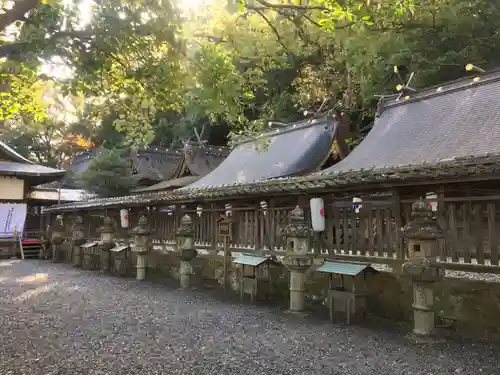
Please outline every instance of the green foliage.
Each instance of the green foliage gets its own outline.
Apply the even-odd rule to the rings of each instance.
[[[31,1],[31,8],[18,10],[19,17],[9,17],[18,34],[0,39],[0,53],[5,59],[0,65],[0,121],[9,119],[19,124],[18,134],[34,134],[36,129],[54,129],[41,92],[48,78],[38,74],[44,61],[59,61],[74,72],[66,77],[56,77],[56,85],[66,94],[85,98],[86,110],[75,126],[65,123],[64,133],[74,132],[98,145],[107,142],[106,147],[151,143],[169,146],[175,139],[191,137],[193,128],[200,128],[204,125],[231,130],[233,141],[266,131],[268,121],[293,121],[303,118],[303,110],[317,110],[326,99],[327,109],[336,108],[344,113],[352,131],[347,136],[355,139],[357,130],[372,121],[377,99],[374,94],[392,94],[400,80],[393,72],[393,65],[399,65],[403,80],[415,71],[414,87],[422,87],[465,75],[464,65],[471,62],[486,69],[496,66],[500,32],[497,21],[500,16],[500,4],[485,0],[308,0],[244,0],[224,2],[212,1],[201,10],[193,9],[189,12],[176,6],[174,1],[144,0],[108,0],[96,2],[84,23],[76,1],[72,5],[54,0],[41,2]],[[40,160],[52,159],[45,148]],[[51,143],[65,143],[66,137],[59,137]],[[20,0],[15,3],[27,3],[31,0]],[[0,30],[7,30],[0,22]],[[67,150],[70,155],[76,148]]]
[[[88,169],[79,176],[81,187],[86,190],[99,196],[103,197],[120,196],[128,194],[136,185],[135,179],[131,177],[127,161],[122,156],[122,151],[118,149],[107,150],[103,149],[90,163]]]
[[[90,143],[82,138],[74,122],[78,117],[78,98],[62,97],[55,86],[45,82],[40,84],[37,92],[30,95],[40,104],[40,110],[44,115],[39,117],[31,113],[18,114],[1,123],[0,132],[0,137],[23,156],[38,163],[57,168],[64,168],[74,153],[82,151],[90,147]],[[91,133],[91,128],[87,127],[86,132]]]

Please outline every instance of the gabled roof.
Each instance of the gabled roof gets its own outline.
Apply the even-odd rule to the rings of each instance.
[[[229,148],[206,145],[201,145],[190,142],[185,144],[183,149],[185,164],[193,176],[204,176],[210,173],[222,163],[226,159],[230,152]]]
[[[167,201],[171,202],[205,200],[246,195],[264,195],[297,194],[303,191],[315,192],[352,191],[382,186],[387,187],[402,184],[439,183],[461,180],[500,179],[500,101],[496,95],[500,90],[500,70],[475,77],[469,77],[420,91],[407,100],[385,102],[372,130],[354,151],[343,160],[332,167],[311,175],[286,178],[274,178],[251,182],[239,183],[231,177],[226,185],[215,186],[197,185],[201,181],[220,170],[222,175],[224,164],[231,159],[231,155],[211,174],[186,188],[162,194],[154,194],[105,199],[72,205],[60,205],[47,211],[70,211],[77,208],[90,208],[98,206],[135,205],[150,204]],[[293,151],[300,148],[293,138],[284,151],[296,155]],[[247,159],[247,164],[253,165],[253,159]]]
[[[160,181],[175,178],[179,169],[179,165],[183,158],[182,150],[174,150],[166,149],[150,148],[142,148],[135,150],[124,151],[122,156],[124,160],[128,160],[130,164],[130,170],[132,175],[139,180]],[[87,171],[91,161],[97,156],[102,149],[96,148],[76,155],[73,162],[68,170],[76,175]]]
[[[477,77],[467,77],[463,79],[427,89],[410,95],[410,99],[397,101],[393,99],[384,103],[371,131],[349,156],[332,167],[322,171],[323,174],[336,173],[340,171],[395,167],[409,165],[414,166],[437,163],[455,158],[483,156],[487,154],[500,152],[500,101],[498,97],[500,90],[500,72],[494,72]]]
[[[237,144],[226,159],[215,169],[204,177],[183,189],[192,189],[226,185],[246,183],[273,178],[302,175],[316,171],[322,166],[330,154],[337,125],[337,121],[329,118],[321,118],[322,119],[305,120],[286,127],[262,134],[260,137]]]
[[[354,191],[370,189],[382,186],[396,186],[401,184],[437,183],[456,182],[457,178],[475,181],[479,179],[500,179],[500,154],[490,154],[482,157],[458,158],[454,160],[424,165],[419,167],[407,166],[391,168],[368,169],[349,171],[323,175],[319,174],[280,179],[274,179],[244,184],[236,184],[211,188],[190,189],[186,190],[182,189],[167,192],[131,195],[126,197],[113,197],[59,205],[46,208],[43,212],[68,212],[80,209],[89,209],[124,206],[136,206],[193,201],[206,201],[223,198],[231,199],[236,196],[273,196],[297,194],[305,192],[312,193]]]
[[[181,150],[160,150],[148,148],[131,152],[131,157],[134,175],[138,180],[161,181],[172,179],[172,178],[181,177],[177,175],[178,167],[182,160],[183,155]]]
[[[182,177],[187,169],[194,176],[202,176],[210,172],[214,169],[226,158],[229,153],[228,148],[205,145],[200,145],[192,143],[187,143],[183,149],[159,149],[155,147],[143,148],[124,152],[123,158],[130,161],[130,165],[131,175],[140,181],[158,181],[158,183],[147,188],[137,189],[133,191],[152,191],[165,189],[174,187],[177,188],[196,181],[195,179],[176,180]],[[77,155],[69,169],[73,173],[81,174],[87,170],[92,159],[95,158],[101,149],[94,149]],[[177,180],[170,184],[168,181]],[[180,182],[184,182],[184,184],[179,185]]]
[[[227,148],[195,143],[186,143],[182,150],[182,155],[178,162],[176,169],[171,178],[166,178],[162,181],[156,184],[146,187],[135,189],[131,192],[149,192],[169,190],[180,188],[193,183],[203,176],[209,173],[214,169],[226,158],[229,153]],[[183,176],[186,172],[192,175]]]
[[[0,175],[5,176],[14,176],[28,179],[30,184],[37,183],[37,184],[51,182],[59,179],[63,177],[66,171],[47,167],[33,163],[33,162],[25,158],[4,143],[0,141]]]
[[[26,164],[35,164],[18,153],[6,144],[5,143],[0,141],[0,160],[5,160]]]

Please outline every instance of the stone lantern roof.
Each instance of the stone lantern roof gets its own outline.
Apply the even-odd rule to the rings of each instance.
[[[429,203],[421,199],[412,205],[412,213],[411,215],[412,219],[403,229],[403,233],[406,238],[411,239],[434,240],[443,237],[443,232],[432,216],[432,209]]]

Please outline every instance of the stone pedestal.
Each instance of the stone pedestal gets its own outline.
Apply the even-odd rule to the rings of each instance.
[[[138,226],[134,228],[131,232],[134,237],[134,245],[132,251],[136,253],[136,280],[144,280],[146,276],[147,260],[147,254],[150,248],[150,235],[152,232],[149,227],[147,218],[143,215],[139,220]]]
[[[106,272],[110,271],[110,266],[111,262],[110,255],[110,249],[114,247],[114,243],[113,234],[114,236],[113,220],[107,216],[104,219],[103,226],[99,230],[101,234],[101,240],[99,244],[100,260],[100,267],[101,271]]]
[[[412,205],[412,221],[407,224],[403,230],[404,234],[408,241],[408,246],[409,260],[403,265],[402,270],[404,275],[411,277],[413,285],[414,301],[412,306],[414,311],[414,325],[413,332],[417,337],[424,338],[431,338],[435,324],[434,309],[434,297],[433,284],[444,277],[444,269],[436,262],[437,240],[442,237],[442,232],[436,221],[432,217],[432,210],[429,204],[422,200]]]
[[[432,287],[424,282],[413,281],[414,302],[412,306],[414,310],[414,333],[418,335],[430,335],[434,327],[435,318],[434,317],[434,293]]]
[[[189,288],[191,285],[191,275],[193,274],[193,270],[191,262],[191,260],[181,260],[180,263],[180,287],[183,288]]]
[[[189,288],[191,285],[191,278],[193,271],[191,261],[198,255],[194,245],[194,232],[191,219],[189,215],[186,215],[181,219],[180,226],[176,232],[177,248],[180,261],[180,284],[181,288]]]
[[[81,267],[82,263],[81,245],[85,242],[85,230],[83,218],[81,216],[77,216],[75,219],[72,230],[73,231],[72,236],[72,263],[74,267]]]
[[[51,238],[50,233],[50,228],[47,228],[47,231],[42,234],[42,238],[43,246],[40,247],[40,252],[39,250],[38,258],[41,260],[47,259],[51,257],[51,253],[50,238]]]
[[[145,279],[146,275],[146,269],[147,265],[146,260],[146,254],[144,253],[137,253],[136,258],[136,279],[141,281]]]
[[[290,303],[289,312],[300,313],[304,313],[306,292],[305,285],[305,272],[313,265],[313,256],[309,252],[309,238],[311,234],[311,229],[306,225],[303,211],[298,206],[290,213],[290,224],[282,232],[286,239],[286,246],[287,254],[283,260],[283,265],[290,270]]]
[[[297,271],[291,271],[290,276],[290,303],[289,310],[293,312],[300,312],[304,310],[305,292],[306,292],[305,285],[305,271],[301,270]]]
[[[62,260],[61,248],[61,244],[65,241],[65,229],[63,223],[63,216],[58,214],[54,223],[51,228],[51,248],[52,252],[51,257],[53,262],[57,262]]]

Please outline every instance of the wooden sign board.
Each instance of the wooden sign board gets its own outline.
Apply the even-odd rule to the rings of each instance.
[[[232,223],[233,223],[231,218],[225,216],[221,216],[217,221],[217,232],[219,236],[224,237],[230,238],[232,235]]]

